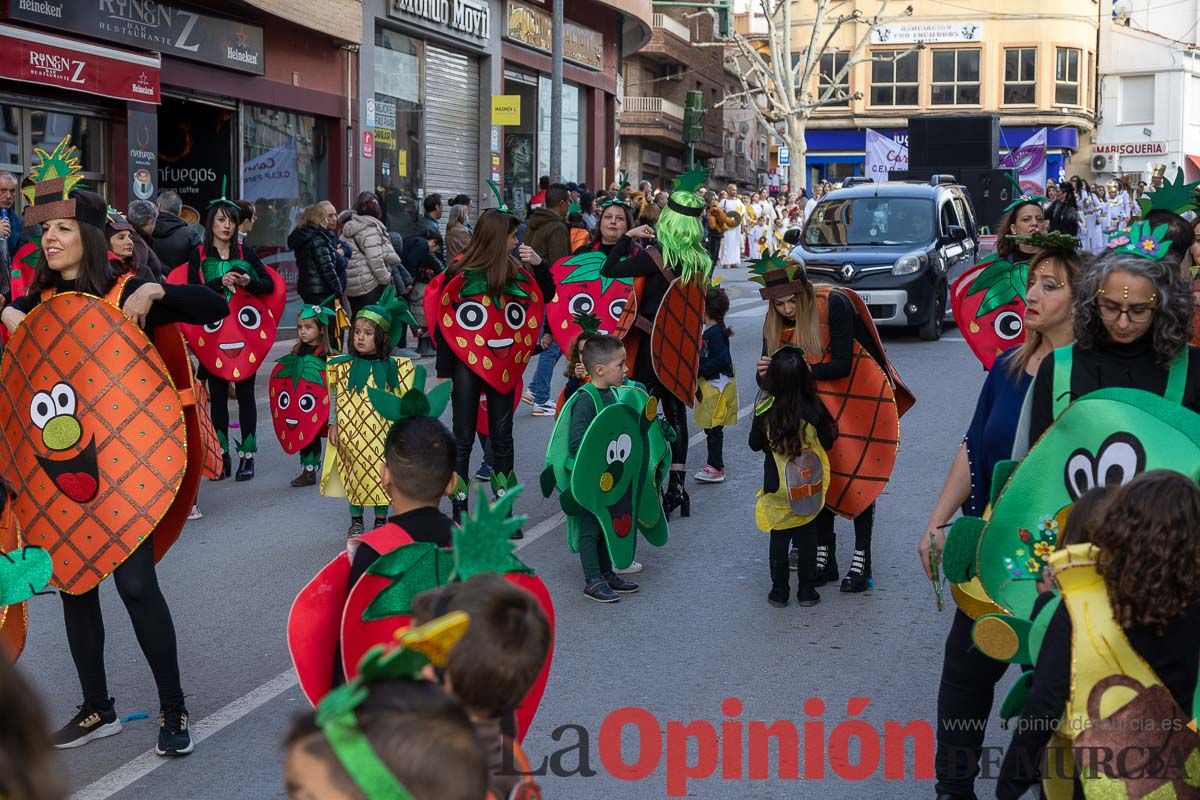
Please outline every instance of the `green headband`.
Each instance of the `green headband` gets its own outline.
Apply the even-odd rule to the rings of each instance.
[[[224,206],[232,209],[240,213],[240,208],[237,203],[226,196],[228,176],[222,177],[222,185],[221,196],[209,202],[208,207],[210,209],[217,206]]]
[[[421,671],[427,664],[444,667],[450,651],[466,632],[470,620],[465,612],[454,611],[418,627],[398,630],[396,634],[399,646],[376,645],[365,654],[359,665],[359,672],[354,680],[329,692],[316,708],[316,722],[343,767],[368,800],[413,800],[411,795],[381,759],[359,727],[355,711],[368,696],[367,684],[378,680],[404,678],[419,680]]]
[[[334,305],[336,301],[336,296],[331,295],[319,304],[303,306],[298,315],[300,319],[316,319],[322,324],[329,324],[336,316],[336,309]]]
[[[393,285],[388,285],[377,302],[359,310],[356,316],[365,318],[375,323],[387,334],[392,348],[397,346],[403,323],[416,327],[416,322],[412,315],[406,298],[398,296]]]

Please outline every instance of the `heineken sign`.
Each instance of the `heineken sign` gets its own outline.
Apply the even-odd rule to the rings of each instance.
[[[121,0],[8,0],[8,18],[52,27],[58,32],[68,31],[141,49],[158,51],[165,55],[191,60],[258,75],[264,74],[264,58],[263,29],[258,26],[212,15],[170,2]]]

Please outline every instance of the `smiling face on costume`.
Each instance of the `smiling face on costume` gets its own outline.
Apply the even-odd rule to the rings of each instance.
[[[794,295],[789,295],[785,297],[776,298],[771,301],[773,310],[788,322],[795,322],[797,304]]]
[[[1110,339],[1117,344],[1131,343],[1143,336],[1151,327],[1157,302],[1153,281],[1148,278],[1121,271],[1114,271],[1106,277],[1101,287],[1101,294],[1096,300],[1101,320]]]
[[[602,241],[606,244],[615,244],[628,230],[629,224],[627,213],[623,207],[618,205],[612,205],[605,208],[602,213],[599,224]]]
[[[1046,259],[1039,263],[1036,271],[1031,270],[1028,277],[1023,325],[1028,330],[1046,334],[1051,332],[1070,328],[1072,317],[1072,295],[1070,287],[1066,281],[1066,272],[1062,265],[1053,259]]]
[[[1040,205],[1035,203],[1028,203],[1019,207],[1015,216],[1010,225],[1010,232],[1015,235],[1028,235],[1045,230],[1046,224],[1044,213]]]
[[[83,258],[84,246],[80,230],[80,224],[76,219],[49,219],[43,226],[42,248],[45,255],[48,268],[69,280],[75,278]]]
[[[132,257],[133,253],[133,246],[132,231],[126,230],[118,230],[109,239],[109,247],[111,251],[121,259],[126,259]]]

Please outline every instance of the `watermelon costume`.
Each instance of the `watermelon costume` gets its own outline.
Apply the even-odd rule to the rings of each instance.
[[[706,204],[695,192],[707,181],[707,170],[696,168],[675,179],[673,190],[656,228],[657,246],[636,252],[627,236],[614,246],[600,274],[611,279],[633,278],[635,303],[627,304],[616,332],[625,342],[632,378],[646,386],[661,406],[665,419],[675,432],[668,485],[662,500],[667,517],[678,507],[683,517],[690,516],[690,499],[684,486],[688,441],[686,409],[696,402],[705,295],[713,263],[703,244],[704,234],[701,218]]]
[[[49,268],[49,285],[40,294],[21,297],[12,307],[26,314],[0,360],[1,470],[18,492],[11,508],[29,543],[43,547],[53,559],[51,584],[61,592],[68,642],[76,663],[91,665],[79,674],[85,699],[79,715],[56,735],[55,742],[68,745],[119,732],[105,677],[98,583],[112,574],[154,674],[164,718],[159,743],[167,754],[190,752],[173,625],[153,567],[179,535],[198,490],[205,453],[191,367],[177,323],[210,324],[229,314],[227,302],[205,287],[153,285],[124,274],[101,296],[78,291],[74,281]],[[106,207],[98,196],[74,188],[82,177],[75,151],[65,138],[52,153],[44,153],[23,190],[29,203],[25,217],[31,224],[69,218],[103,231]],[[153,298],[143,329],[122,312],[123,304],[136,293]]]
[[[852,290],[812,285],[802,265],[769,251],[751,267],[751,280],[761,285],[760,295],[766,301],[809,294],[818,319],[822,351],[819,357],[806,353],[821,399],[837,423],[839,435],[828,455],[831,474],[825,507],[817,520],[818,536],[815,568],[818,575],[818,586],[837,579],[834,513],[855,521],[855,552],[849,572],[842,582],[842,591],[859,592],[872,586],[870,551],[875,501],[889,481],[899,445],[899,418],[916,401],[888,360],[867,308]],[[796,343],[795,328],[798,321],[783,319],[783,340],[769,343],[764,339],[764,356],[782,346]],[[830,320],[835,305],[840,321],[836,342]],[[848,352],[850,357],[835,362],[834,352]],[[768,315],[779,313],[769,306]]]
[[[316,472],[321,460],[321,438],[325,435],[329,417],[329,394],[325,379],[326,355],[322,347],[298,342],[292,352],[278,359],[269,379],[269,401],[274,430],[284,451],[290,454],[300,453],[301,473],[290,483],[294,488],[316,485]],[[337,310],[330,305],[304,305],[299,314],[299,319],[312,319],[322,329],[333,324]]]

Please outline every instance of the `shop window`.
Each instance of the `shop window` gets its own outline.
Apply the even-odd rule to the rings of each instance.
[[[412,38],[384,28],[377,28],[374,68],[375,100],[375,183],[373,189],[380,199],[387,228],[405,235],[413,233],[423,212],[418,198],[423,184],[424,127],[422,53],[423,43]]]
[[[1081,53],[1079,49],[1058,47],[1056,51],[1055,74],[1055,105],[1065,105],[1074,106],[1079,105],[1080,85],[1080,69]]]
[[[919,81],[919,54],[915,51],[884,50],[873,52],[872,71],[871,104],[877,106],[917,106],[919,101],[918,89]]]
[[[41,148],[50,153],[64,136],[71,135],[71,144],[79,149],[85,186],[105,197],[106,185],[106,123],[99,118],[58,110],[35,109],[13,105],[0,104],[0,169],[14,174],[20,182],[35,163],[34,148]],[[17,208],[25,203],[18,192]]]
[[[505,173],[503,183],[506,203],[513,211],[522,216],[526,214],[527,205],[536,190],[538,176],[535,172],[537,168],[538,102],[538,80],[536,76],[513,70],[505,70],[504,94],[520,96],[521,120],[520,125],[503,127]]]
[[[1120,124],[1151,123],[1155,121],[1155,75],[1135,75],[1120,77]]]
[[[823,99],[827,90],[833,87],[829,98],[846,97],[842,101],[825,103],[825,107],[845,107],[849,105],[849,70],[837,81],[837,77],[849,62],[849,52],[833,52],[821,54],[818,84],[818,97]]]
[[[561,140],[561,182],[578,182],[586,178],[586,122],[584,89],[564,82],[562,91]],[[538,163],[538,175],[550,175],[551,109],[551,79],[543,74],[539,80]]]
[[[932,85],[931,104],[936,105],[978,105],[980,101],[980,49],[940,49],[932,52]]]
[[[1037,48],[1005,48],[1005,69],[1003,93],[1003,103],[1007,105],[1031,105],[1036,103],[1036,70]]]

